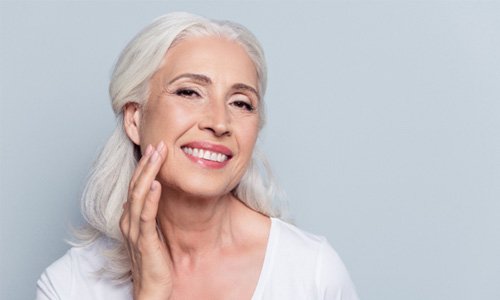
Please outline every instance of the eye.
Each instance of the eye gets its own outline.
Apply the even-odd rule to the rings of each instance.
[[[190,98],[199,97],[200,95],[198,92],[192,89],[188,88],[181,88],[177,90],[176,89],[175,94],[182,97]]]
[[[249,112],[251,112],[255,111],[255,107],[251,104],[245,101],[240,100],[236,100],[232,102],[231,101],[231,105],[241,109],[245,110]]]

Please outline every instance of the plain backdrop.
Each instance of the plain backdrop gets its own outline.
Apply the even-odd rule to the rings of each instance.
[[[0,2],[0,200],[0,264],[0,299],[34,299],[36,281],[44,268],[67,251],[68,225],[81,223],[79,200],[89,169],[115,124],[107,92],[111,69],[120,51],[135,34],[157,16],[173,11],[187,11],[213,18],[238,21],[253,31],[261,41],[266,52],[269,69],[269,87],[267,95],[268,122],[259,142],[271,161],[277,178],[285,192],[295,223],[304,230],[326,236],[344,260],[362,299],[404,300],[459,299],[500,299],[500,4],[493,2],[418,1],[408,2],[229,2]]]

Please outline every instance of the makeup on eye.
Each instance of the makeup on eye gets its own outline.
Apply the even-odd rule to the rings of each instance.
[[[176,90],[175,91],[174,93],[178,96],[189,98],[200,97],[200,93],[194,89],[190,88],[180,88]]]
[[[230,103],[230,105],[237,107],[237,108],[245,110],[249,112],[253,112],[255,111],[255,107],[252,104],[242,100],[235,100]]]
[[[165,85],[163,88],[163,93],[176,97],[180,97],[190,99],[204,98],[208,94],[204,87],[200,87],[195,84],[189,84],[175,83],[177,84]]]
[[[233,106],[240,109],[250,112],[254,112],[257,108],[251,103],[252,101],[248,99],[248,96],[243,94],[238,94],[235,96],[239,96],[242,98],[235,100],[230,100],[229,105]],[[191,99],[198,98],[202,97],[202,92],[194,88],[188,87],[181,87],[173,90],[174,91],[169,93],[177,96],[186,98]],[[245,98],[246,100],[240,99]]]

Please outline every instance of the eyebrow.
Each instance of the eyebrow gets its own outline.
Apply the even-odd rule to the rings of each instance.
[[[169,85],[180,79],[184,78],[188,78],[206,85],[208,85],[212,84],[212,81],[208,76],[200,74],[190,73],[185,73],[178,76],[177,76],[168,82]],[[258,99],[260,99],[260,95],[256,89],[249,85],[242,83],[237,83],[232,86],[232,89],[242,91],[248,91],[255,94],[256,95]]]
[[[191,73],[186,73],[178,76],[169,81],[168,84],[171,84],[176,81],[182,78],[189,78],[196,81],[206,84],[211,84],[212,82],[210,78],[204,75]]]
[[[260,96],[257,90],[254,88],[248,85],[241,83],[237,83],[232,86],[233,89],[238,90],[243,90],[248,91],[253,93],[258,97],[256,98],[260,99]]]

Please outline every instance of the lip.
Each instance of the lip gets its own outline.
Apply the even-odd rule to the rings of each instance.
[[[196,148],[210,151],[220,153],[226,155],[228,159],[222,162],[208,160],[190,155],[182,151],[191,161],[196,163],[204,167],[215,169],[219,169],[224,167],[232,157],[233,153],[228,147],[221,145],[203,141],[194,141],[185,144],[181,146],[181,149],[185,147],[192,148]]]
[[[210,143],[211,142],[193,141],[195,142],[190,142],[181,146],[181,148],[184,147],[195,148],[212,151],[212,152],[216,152],[221,153],[225,155],[229,158],[233,156],[232,152],[228,147],[221,145]]]

